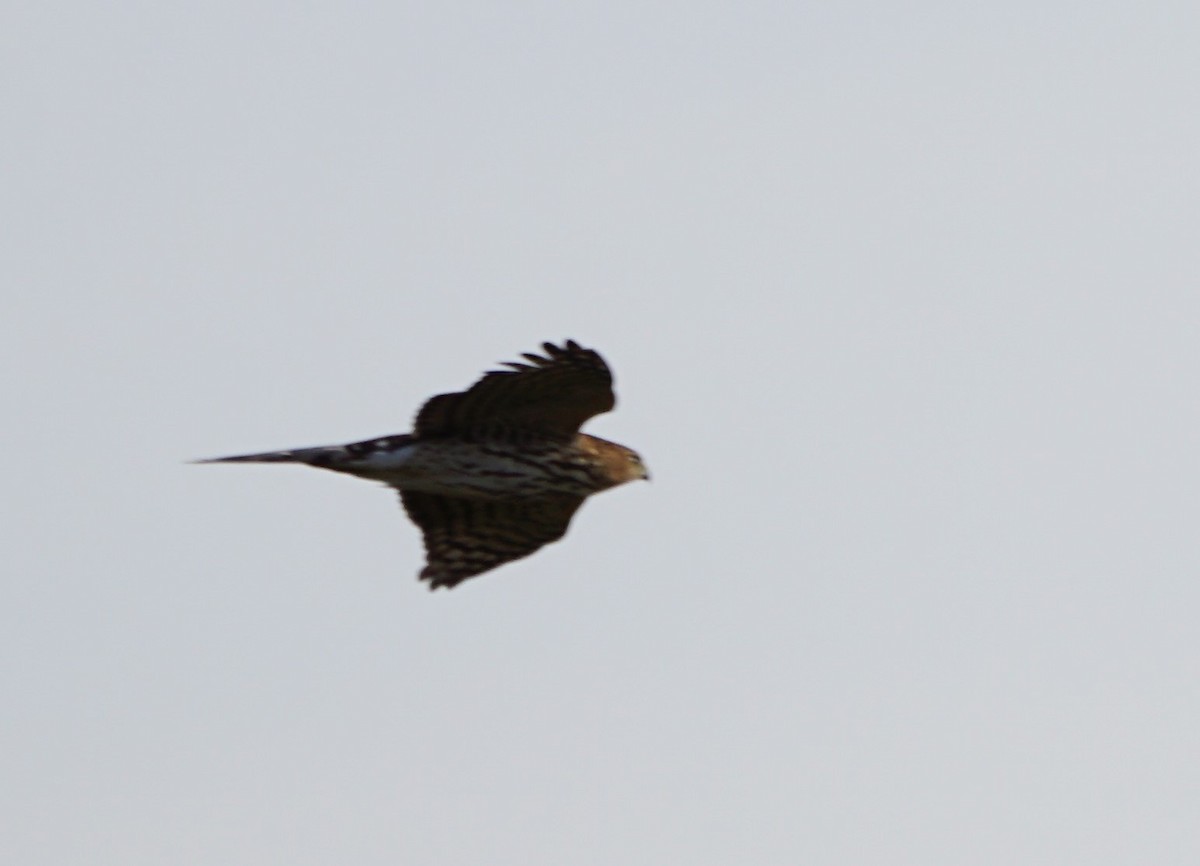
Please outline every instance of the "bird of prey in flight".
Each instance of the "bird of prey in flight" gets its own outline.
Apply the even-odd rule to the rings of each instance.
[[[398,491],[407,514],[423,533],[427,561],[419,576],[432,588],[449,587],[534,552],[565,535],[572,516],[589,495],[650,475],[638,454],[629,448],[578,431],[586,420],[615,407],[611,371],[599,354],[570,340],[561,346],[544,342],[542,355],[523,353],[524,362],[505,362],[507,369],[489,372],[467,390],[433,396],[419,411],[412,432],[335,446],[313,447],[202,460],[201,463],[300,463],[385,483]]]

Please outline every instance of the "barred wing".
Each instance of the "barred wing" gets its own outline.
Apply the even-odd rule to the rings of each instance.
[[[406,512],[422,531],[428,561],[419,578],[430,582],[430,588],[453,587],[462,581],[511,561],[530,555],[545,545],[561,538],[566,532],[572,516],[583,502],[583,498],[565,494],[502,500],[468,499],[402,490],[400,496]]]
[[[422,438],[481,435],[502,437],[506,432],[523,433],[563,440],[571,439],[588,418],[611,410],[615,405],[611,371],[598,353],[569,340],[561,347],[544,343],[545,356],[524,353],[527,363],[505,362],[512,369],[489,372],[468,390],[435,396],[425,403],[415,421],[415,435]]]

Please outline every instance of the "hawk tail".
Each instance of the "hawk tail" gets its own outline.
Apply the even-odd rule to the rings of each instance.
[[[199,464],[222,463],[296,463],[339,471],[353,471],[354,466],[380,452],[387,453],[402,449],[411,443],[413,437],[408,434],[399,434],[343,445],[314,447],[239,455],[193,461]]]
[[[297,463],[320,466],[327,465],[346,455],[346,448],[342,446],[328,446],[276,451],[197,460],[192,462],[199,464],[220,463]]]

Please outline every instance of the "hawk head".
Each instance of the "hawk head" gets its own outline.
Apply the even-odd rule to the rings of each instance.
[[[618,446],[623,454],[623,476],[618,483],[637,480],[645,480],[649,481],[651,477],[648,469],[638,453],[624,446]]]
[[[630,481],[641,480],[649,480],[650,474],[638,453],[628,447],[586,434],[578,434],[577,446],[588,455],[590,461],[597,469],[598,490],[611,488]]]

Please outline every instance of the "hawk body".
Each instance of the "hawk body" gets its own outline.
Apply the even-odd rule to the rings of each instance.
[[[509,370],[489,372],[468,390],[432,397],[419,411],[413,432],[347,444],[227,457],[203,462],[276,462],[301,463],[384,483],[399,491],[405,511],[423,533],[428,562],[419,576],[433,587],[457,585],[461,581],[531,553],[564,535],[572,517],[587,496],[629,481],[650,477],[637,453],[623,446],[577,431],[582,422],[615,406],[610,370],[598,354],[569,340],[563,347],[544,343],[545,356],[525,354],[526,363],[508,363]]]

